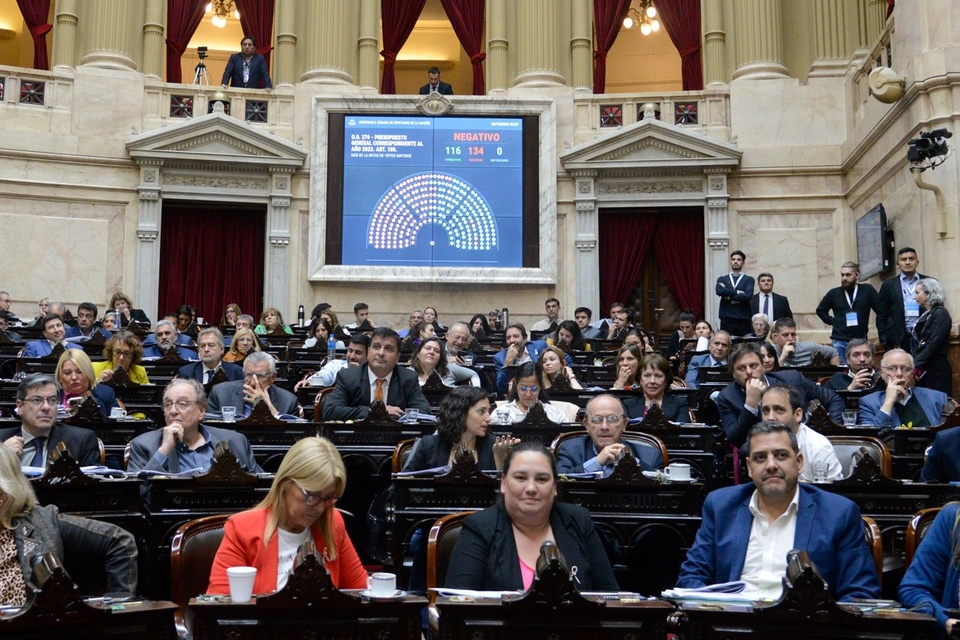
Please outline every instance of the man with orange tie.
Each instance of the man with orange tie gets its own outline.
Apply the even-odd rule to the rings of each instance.
[[[398,366],[399,356],[399,337],[396,331],[388,327],[377,327],[371,335],[367,362],[361,366],[345,368],[339,372],[333,390],[323,402],[323,420],[362,420],[368,415],[371,403],[377,400],[384,402],[388,415],[397,419],[403,416],[405,410],[414,408],[425,414],[431,414],[430,405],[421,391],[417,373],[411,369]]]

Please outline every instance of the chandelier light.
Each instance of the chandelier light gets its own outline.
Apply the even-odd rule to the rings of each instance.
[[[223,28],[227,25],[227,20],[232,14],[238,20],[240,17],[239,11],[235,8],[233,0],[214,0],[206,5],[205,12],[208,15],[212,13],[211,20],[213,24],[219,28]]]
[[[638,8],[630,7],[623,21],[623,25],[625,29],[631,29],[634,25],[639,24],[640,32],[645,36],[657,31],[660,29],[660,23],[657,17],[657,11],[652,0],[638,0]]]

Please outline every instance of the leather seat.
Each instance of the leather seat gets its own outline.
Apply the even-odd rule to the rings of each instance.
[[[175,621],[178,633],[182,637],[192,634],[192,618],[187,609],[190,599],[206,592],[213,562],[224,535],[224,524],[231,514],[221,514],[193,520],[182,525],[178,528],[171,542],[171,583],[172,599],[179,607],[175,614]]]

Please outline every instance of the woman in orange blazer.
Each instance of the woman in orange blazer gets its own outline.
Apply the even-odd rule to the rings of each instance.
[[[308,542],[313,542],[336,587],[342,589],[361,589],[367,587],[367,575],[347,534],[342,516],[334,506],[345,490],[346,472],[341,457],[333,445],[326,439],[315,437],[300,440],[285,455],[268,494],[255,508],[234,515],[226,523],[224,537],[213,562],[208,589],[210,594],[228,594],[229,586],[226,571],[229,566],[252,566],[258,570],[252,593],[263,594],[277,591],[285,587],[299,549]]]

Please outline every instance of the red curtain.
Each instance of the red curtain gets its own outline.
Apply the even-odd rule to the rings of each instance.
[[[612,302],[618,301],[626,304],[637,285],[645,257],[651,243],[657,222],[657,216],[639,214],[635,211],[605,211],[600,214],[599,236],[601,309],[607,310]]]
[[[670,291],[678,303],[681,310],[690,308],[697,318],[703,317],[704,281],[704,241],[703,218],[701,211],[685,215],[672,214],[660,216],[654,237],[653,248],[655,255]]]
[[[889,18],[892,13],[893,13],[895,6],[895,0],[887,0],[887,7],[886,18]]]
[[[166,69],[166,81],[170,83],[182,83],[181,58],[193,34],[199,25],[203,17],[207,0],[168,0],[167,6]]]
[[[50,10],[50,0],[16,0],[34,43],[34,69],[49,70],[49,65],[45,35],[52,29],[52,25],[47,22]]]
[[[380,87],[381,94],[396,94],[395,66],[396,57],[415,26],[426,0],[381,0],[382,32],[384,47],[380,53],[384,60],[383,74]]]
[[[207,321],[218,322],[226,305],[233,302],[238,303],[243,311],[259,319],[262,303],[266,206],[238,209],[203,204],[190,205],[164,205],[162,215],[158,315],[175,311],[181,304],[192,304]]]
[[[656,6],[661,22],[681,56],[682,66],[682,82],[683,90],[703,90],[703,78],[701,48],[701,0],[671,0],[667,2],[657,2]]]
[[[273,48],[272,44],[272,36],[275,0],[235,0],[237,10],[240,14],[240,20],[244,35],[253,37],[257,44],[256,52],[264,56],[269,70],[270,54]]]
[[[484,70],[482,64],[486,54],[482,52],[485,3],[477,0],[441,0],[442,5],[461,44],[471,60],[473,73],[473,95],[485,95],[485,88]]]
[[[605,86],[606,58],[617,37],[630,4],[630,0],[593,0],[594,10],[594,22],[596,34],[596,49],[594,59],[594,94],[604,94]]]

